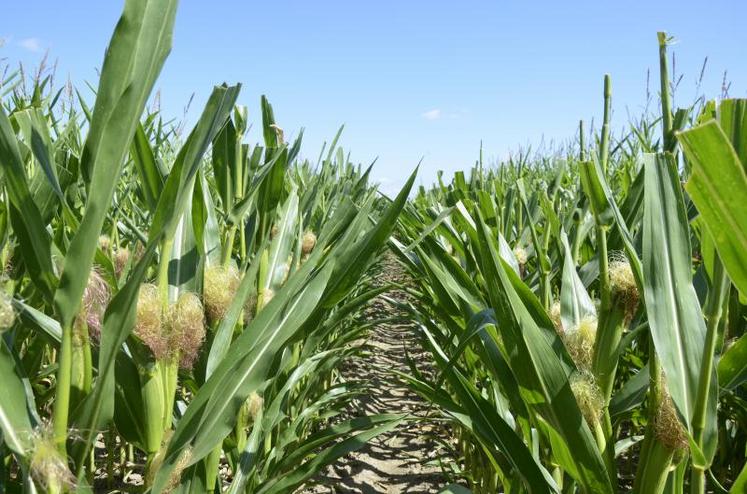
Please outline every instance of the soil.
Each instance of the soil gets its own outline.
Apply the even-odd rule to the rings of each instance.
[[[432,420],[413,420],[402,424],[390,432],[378,436],[361,449],[337,461],[314,480],[314,485],[298,491],[299,494],[336,493],[378,494],[413,493],[438,493],[449,483],[442,470],[441,461],[446,460],[447,453],[441,443],[448,440],[448,433]],[[401,316],[402,322],[376,324],[369,332],[368,351],[346,363],[341,372],[342,378],[369,381],[372,392],[350,405],[350,415],[377,414],[408,414],[425,419],[429,409],[427,403],[398,380],[391,369],[409,373],[408,358],[415,362],[421,372],[430,373],[430,357],[422,351],[411,324],[402,309],[389,303],[387,298],[401,302],[407,300],[408,295],[400,290],[392,290],[374,299],[364,313],[364,320],[374,320]],[[387,254],[379,264],[376,285],[392,282],[406,284],[409,280],[402,267],[391,254]]]

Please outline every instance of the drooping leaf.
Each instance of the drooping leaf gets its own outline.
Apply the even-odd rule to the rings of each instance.
[[[696,206],[715,243],[720,258],[731,280],[743,295],[747,294],[747,258],[744,254],[747,250],[747,203],[744,198],[747,187],[747,170],[732,146],[727,137],[716,121],[712,120],[704,124],[679,134],[678,138],[692,169],[692,173],[685,187]]]

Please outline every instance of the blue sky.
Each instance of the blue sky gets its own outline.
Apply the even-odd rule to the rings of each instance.
[[[393,190],[424,157],[420,181],[430,184],[439,168],[449,172],[469,167],[476,159],[481,139],[487,159],[499,159],[523,145],[562,140],[574,136],[579,119],[600,119],[603,74],[610,73],[613,81],[613,123],[620,128],[645,105],[647,69],[651,69],[651,87],[655,95],[658,73],[656,30],[664,30],[676,36],[676,70],[683,78],[675,98],[684,105],[694,99],[697,79],[705,56],[709,59],[701,91],[710,96],[719,96],[724,71],[728,71],[732,96],[747,97],[747,30],[742,29],[747,10],[745,1],[475,1],[280,1],[266,2],[181,0],[178,12],[172,52],[157,83],[164,112],[178,119],[193,92],[195,97],[187,118],[194,120],[214,84],[243,82],[241,103],[248,105],[253,122],[259,122],[259,95],[267,94],[287,137],[306,127],[303,155],[316,158],[323,141],[330,140],[341,123],[346,125],[342,143],[356,161],[367,163],[379,156],[373,175],[387,192]],[[0,19],[0,58],[11,64],[36,65],[46,51],[58,65],[58,78],[95,82],[105,48],[122,7],[122,1],[5,0]],[[256,124],[250,137],[253,142],[261,138]]]

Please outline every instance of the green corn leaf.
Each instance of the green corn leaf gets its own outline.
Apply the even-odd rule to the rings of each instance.
[[[715,244],[722,262],[733,283],[743,295],[747,295],[747,259],[744,254],[747,250],[747,204],[744,199],[747,188],[747,170],[732,146],[727,136],[715,120],[706,123],[677,135],[693,172],[686,185],[686,189],[697,208]]]
[[[733,485],[730,491],[729,490],[730,494],[737,494],[744,493],[747,489],[747,464],[746,462],[741,471]]]
[[[331,290],[326,294],[323,303],[324,307],[331,307],[341,300],[351,286],[355,284],[367,267],[372,255],[384,245],[396,223],[397,218],[405,203],[409,194],[417,173],[417,168],[405,184],[399,194],[382,215],[376,226],[367,233],[364,237],[346,245],[346,249],[337,260],[337,268],[332,278]]]
[[[423,271],[430,281],[428,288],[432,292],[434,305],[451,314],[458,313],[460,308],[459,302],[464,296],[469,297],[465,299],[468,303],[480,304],[474,298],[469,296],[455,280],[453,276],[437,263],[421,249],[418,249],[419,258],[421,259]]]
[[[546,473],[542,470],[521,438],[505,420],[497,412],[493,404],[480,395],[480,391],[471,384],[466,377],[447,363],[447,357],[439,347],[431,334],[426,332],[435,357],[440,361],[439,366],[444,372],[461,405],[471,418],[473,431],[491,448],[504,454],[520,476],[528,491],[534,493],[544,493],[556,492],[557,488]]]
[[[691,252],[687,218],[682,195],[680,181],[672,155],[658,154],[646,154],[644,160],[646,179],[645,202],[643,226],[643,250],[644,294],[651,334],[664,372],[669,393],[688,430],[692,433],[691,421],[695,407],[701,370],[700,365],[705,344],[706,328],[699,301],[692,283]],[[707,410],[714,410],[717,397],[717,389],[711,389]],[[715,432],[715,413],[707,415],[707,431]],[[711,388],[715,388],[715,370]]]
[[[728,138],[739,159],[747,171],[747,138],[745,138],[745,125],[747,125],[747,99],[725,99],[719,103],[717,113],[719,122],[722,129]]]
[[[226,492],[228,494],[237,494],[244,493],[246,484],[249,480],[249,477],[255,467],[255,463],[260,453],[260,447],[264,432],[261,426],[262,418],[262,410],[260,409],[257,415],[255,423],[247,440],[246,446],[241,453],[238,466],[231,484]]]
[[[278,140],[278,135],[276,129],[272,127],[277,124],[276,123],[272,106],[265,95],[261,95],[261,108],[263,128],[263,135],[266,148],[271,149],[279,147]]]
[[[600,165],[597,160],[593,162],[587,162],[581,163],[580,172],[584,190],[592,204],[592,209],[597,211],[602,224],[614,224],[631,266],[639,291],[643,292],[643,278],[641,261],[635,248],[632,236],[628,228],[625,217],[620,210],[610,189]]]
[[[238,91],[238,87],[230,88],[219,88],[214,91],[199,122],[182,150],[163,191],[156,214],[158,218],[151,227],[149,245],[125,285],[110,303],[105,315],[99,359],[99,377],[92,391],[79,406],[75,414],[76,423],[82,431],[82,440],[75,444],[79,470],[84,467],[83,459],[91,445],[96,433],[110,421],[114,415],[115,385],[115,365],[120,347],[126,340],[134,326],[138,292],[156,248],[167,228],[171,229],[172,236],[178,225],[179,218],[188,206],[187,202],[191,196],[196,171],[212,133],[217,132],[221,122],[227,118],[227,112],[223,111],[228,103],[229,112]],[[167,206],[164,197],[167,193],[183,206],[176,206],[172,203]]]
[[[272,209],[268,203],[268,197],[276,193],[280,198],[284,185],[285,170],[278,171],[282,166],[277,164],[287,156],[282,152],[276,151],[271,159],[258,169],[251,180],[247,180],[244,197],[236,201],[226,218],[228,223],[234,225],[239,224],[253,205],[262,213]],[[254,155],[259,163],[262,149],[256,146]],[[277,205],[277,200],[273,203]]]
[[[270,288],[275,289],[282,284],[290,269],[289,259],[297,233],[298,213],[298,205],[299,199],[296,190],[292,190],[282,207],[278,211],[277,218],[274,224],[276,228],[276,233],[271,242],[269,251],[268,268],[266,279],[262,288],[266,289]]]
[[[610,416],[614,419],[642,405],[649,387],[649,376],[648,365],[646,365],[631,377],[622,387],[614,393],[610,401],[609,408]]]
[[[468,329],[478,324],[485,329],[479,333],[482,344],[482,360],[499,384],[510,406],[510,413],[525,427],[529,428],[529,414],[526,404],[522,401],[518,384],[497,342],[499,337],[495,324],[495,313],[491,309],[479,313],[471,318]],[[509,422],[506,411],[499,411]]]
[[[55,308],[63,328],[70,327],[78,311],[92,265],[102,227],[133,135],[147,98],[170,50],[177,0],[128,0],[107,50],[89,131],[81,161],[83,175],[89,183],[89,193],[83,218],[66,254],[60,284],[54,298]]]
[[[319,254],[313,254],[300,271],[284,286],[233,343],[223,360],[219,363],[210,377],[191,401],[177,427],[168,446],[163,464],[156,474],[153,487],[153,493],[162,492],[183,450],[189,446],[191,452],[189,464],[193,464],[211,452],[232,429],[238,411],[251,392],[257,390],[264,380],[270,365],[276,354],[283,345],[313,312],[323,293],[332,271],[333,265],[329,265],[321,271],[306,285],[300,286],[317,262]]]
[[[130,357],[124,351],[120,351],[116,357],[115,368],[115,396],[113,421],[116,425],[118,433],[127,441],[142,449],[146,449],[146,431],[145,426],[147,422],[146,411],[142,396],[142,388],[137,366]]]
[[[91,392],[77,407],[72,415],[75,424],[81,435],[74,445],[73,453],[80,475],[85,467],[85,458],[98,432],[107,425],[114,415],[115,391],[115,366],[118,353],[135,325],[138,294],[149,264],[154,257],[156,244],[154,243],[148,247],[140,260],[134,268],[127,282],[109,303],[105,313],[101,332],[102,336],[99,353],[98,378]]]
[[[316,354],[309,358],[305,359],[293,369],[289,376],[278,390],[274,392],[274,397],[270,403],[264,405],[262,429],[270,430],[276,427],[287,417],[286,413],[288,406],[296,396],[291,396],[292,393],[298,392],[299,384],[302,379],[308,378],[309,381],[313,380],[313,374],[321,367],[330,361],[335,362],[339,362],[339,357],[342,352],[341,348],[334,348],[334,349],[321,352]],[[338,357],[334,359],[329,357]]]
[[[197,292],[197,276],[200,263],[200,256],[192,227],[191,215],[183,214],[177,224],[173,239],[168,266],[169,299],[173,304],[178,298],[180,293],[187,291]],[[191,208],[191,197],[187,196],[185,209],[189,212]]]
[[[34,283],[47,300],[52,300],[57,281],[51,258],[51,240],[43,222],[41,214],[31,196],[24,166],[18,147],[18,143],[4,108],[0,104],[0,163],[8,195],[11,224],[21,246],[24,262]]]
[[[46,187],[54,193],[59,201],[64,201],[63,194],[58,178],[56,165],[54,161],[54,153],[48,127],[40,109],[29,109],[14,113],[13,117],[19,125],[28,145],[41,168],[46,179],[45,183]]]
[[[19,363],[14,357],[4,338],[0,338],[0,375],[3,381],[3,390],[0,394],[0,429],[3,441],[15,454],[22,458],[31,450],[35,421],[34,417],[31,411],[34,410],[33,395],[29,393],[20,373]]]
[[[526,193],[523,179],[519,179],[517,186],[521,203],[528,218],[528,229],[531,235],[532,246],[534,247],[535,256],[537,257],[541,271],[550,271],[551,267],[546,253],[537,233],[537,221],[534,216],[536,216],[530,208],[530,205]]]
[[[192,200],[192,226],[195,238],[196,246],[200,255],[205,261],[207,265],[218,265],[221,261],[221,241],[217,215],[207,180],[202,172],[199,172],[195,182],[194,194]]]
[[[564,257],[560,298],[561,310],[561,319],[563,328],[567,331],[578,326],[581,321],[586,317],[591,316],[596,316],[596,308],[577,272],[569,244],[567,236],[564,231],[561,231],[561,241],[564,251]]]
[[[498,233],[499,253],[502,259],[507,262],[514,272],[518,275],[520,274],[520,267],[515,255],[505,238],[501,233]]]
[[[8,234],[9,232],[9,210],[7,206],[4,202],[0,202],[0,249],[4,248],[9,238]]]
[[[582,416],[572,392],[565,368],[535,320],[530,314],[516,290],[498,256],[494,243],[488,241],[490,232],[481,220],[477,230],[482,261],[482,268],[488,288],[491,304],[495,311],[503,339],[507,346],[506,350],[510,358],[509,364],[522,390],[522,397],[528,406],[536,410],[548,423],[560,439],[556,441],[554,451],[558,461],[586,489],[592,492],[612,492],[608,475],[592,434]]]
[[[446,220],[451,214],[453,208],[447,208],[440,212],[437,218],[429,225],[424,229],[422,231],[417,239],[408,245],[404,252],[407,253],[411,251],[425,238],[432,232],[438,228],[444,220]]]
[[[743,335],[732,345],[724,352],[719,361],[717,367],[719,385],[726,390],[734,390],[747,380],[747,335]]]
[[[153,217],[149,240],[153,240],[153,234],[163,229],[167,238],[172,238],[180,215],[188,210],[190,198],[193,194],[195,178],[200,167],[202,158],[215,135],[222,128],[232,109],[240,90],[240,85],[230,86],[223,85],[214,88],[199,120],[181,149],[166,181]]]
[[[283,193],[288,162],[288,149],[286,145],[282,145],[278,147],[268,147],[265,158],[267,171],[262,174],[263,179],[258,188],[258,200],[257,204],[258,210],[262,213],[268,213],[274,210],[284,197]]]
[[[138,123],[130,149],[130,156],[139,175],[141,186],[146,204],[151,211],[155,211],[163,186],[163,177],[157,164],[153,150],[143,127],[142,124]]]
[[[220,199],[224,210],[228,211],[233,207],[234,201],[234,185],[232,181],[234,170],[238,167],[237,158],[237,139],[236,130],[230,118],[226,124],[213,141],[212,148],[212,165],[218,193]]]
[[[291,470],[297,465],[301,464],[305,458],[313,456],[315,452],[325,445],[350,435],[356,432],[404,418],[400,415],[388,414],[377,414],[375,415],[367,415],[336,423],[313,433],[304,439],[293,434],[293,443],[287,439],[279,443],[279,446],[290,448],[284,451],[277,451],[280,455],[278,462],[271,470],[281,472]],[[334,400],[353,395],[353,393],[327,393],[319,400],[311,406],[314,414],[332,406]],[[312,415],[305,410],[301,413],[308,420]],[[288,431],[298,430],[298,427],[291,427]],[[297,426],[300,420],[296,420],[293,425]]]
[[[260,262],[254,262],[244,274],[234,297],[225,315],[216,330],[209,352],[206,370],[206,375],[208,378],[212,374],[229,350],[235,328],[248,297],[251,296],[253,291],[256,292],[257,273],[259,268]]]
[[[294,488],[302,484],[325,466],[339,458],[359,449],[376,436],[391,430],[401,423],[401,419],[396,419],[359,433],[321,451],[312,459],[284,475],[267,482],[258,488],[257,494],[278,494],[292,492]]]
[[[13,306],[22,321],[30,327],[33,327],[45,334],[53,345],[57,347],[61,341],[62,333],[62,329],[57,321],[34,308],[21,301],[14,299]]]
[[[301,128],[299,131],[297,136],[293,143],[289,148],[288,161],[289,163],[293,163],[300,151],[304,133],[304,128]],[[361,178],[365,178],[365,174],[364,176]]]
[[[638,217],[643,206],[645,174],[643,168],[641,167],[627,193],[624,200],[619,209],[620,215],[625,225],[634,225],[637,217]],[[610,231],[608,242],[608,250],[610,251],[623,249],[624,247],[621,229],[616,227]],[[619,218],[617,221],[619,225]]]
[[[535,409],[547,422],[557,436],[553,449],[557,460],[589,492],[611,493],[612,489],[603,460],[597,448],[594,438],[579,409],[569,383],[567,371],[538,324],[517,292],[496,250],[494,243],[489,241],[490,231],[480,218],[480,226],[477,230],[482,263],[481,268],[487,284],[491,303],[495,311],[509,358],[509,364],[521,388],[522,397],[529,407]]]
[[[607,197],[607,193],[602,182],[604,174],[596,158],[594,161],[581,163],[579,168],[582,187],[589,200],[591,208],[600,223],[604,225],[611,225],[614,220]]]

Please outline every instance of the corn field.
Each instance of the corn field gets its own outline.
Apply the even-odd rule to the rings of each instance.
[[[666,34],[659,33],[661,108],[614,136],[611,130],[612,81],[604,77],[602,129],[588,133],[581,122],[575,143],[552,155],[521,154],[493,167],[479,162],[450,181],[414,189],[415,171],[394,200],[379,194],[368,169],[354,163],[338,144],[342,128],[315,162],[301,157],[302,132],[290,143],[265,96],[257,122],[239,102],[240,85],[216,85],[193,128],[186,133],[147,103],[171,47],[177,0],[127,0],[106,52],[93,105],[72,88],[55,88],[50,78],[36,79],[27,91],[23,73],[7,73],[0,81],[0,361],[0,493],[129,492],[168,493],[293,493],[309,484],[329,465],[407,422],[437,422],[448,457],[440,461],[446,493],[747,493],[747,99],[699,100],[687,108],[673,108]],[[341,375],[346,360],[362,353],[371,326],[362,317],[366,305],[395,288],[409,295],[395,303],[430,361],[428,369],[411,359],[408,372],[391,370],[392,376],[422,398],[429,413],[349,413],[372,383]],[[387,251],[394,255],[412,282],[377,284],[375,266]],[[248,143],[247,134],[253,123],[261,129],[262,143]]]
[[[681,110],[671,108],[666,35],[660,32],[661,116],[642,120],[617,140],[610,136],[611,80],[604,78],[604,123],[590,145],[581,124],[578,145],[555,157],[520,156],[496,169],[485,170],[479,162],[468,177],[459,171],[450,184],[421,189],[403,213],[392,246],[418,282],[410,312],[419,322],[421,339],[440,369],[435,380],[415,371],[401,376],[454,426],[459,471],[475,492],[621,492],[658,493],[747,492],[745,389],[745,249],[747,173],[745,100],[706,101]]]

